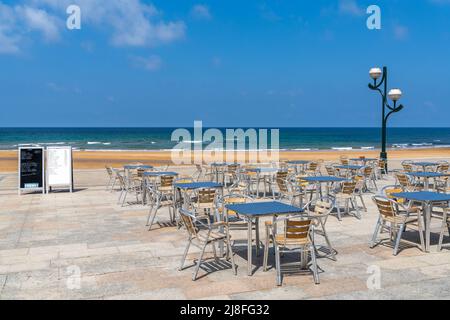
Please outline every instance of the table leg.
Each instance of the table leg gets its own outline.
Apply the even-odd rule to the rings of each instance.
[[[425,229],[425,251],[428,252],[430,251],[430,233],[431,213],[431,203],[424,203],[425,209],[425,215],[424,219]]]
[[[247,258],[247,262],[248,276],[251,276],[252,274],[252,220],[253,220],[250,216],[248,219],[248,239]]]

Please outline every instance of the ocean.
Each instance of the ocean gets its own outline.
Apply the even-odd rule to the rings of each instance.
[[[76,149],[83,150],[169,150],[175,147],[177,142],[171,140],[171,134],[177,128],[0,128],[0,150],[12,150],[22,146],[26,146],[31,144],[44,146],[53,145],[70,145]],[[352,149],[363,150],[380,149],[380,128],[280,128],[279,135],[279,150],[348,150]],[[406,148],[450,147],[450,128],[388,128],[388,148],[397,149]],[[200,141],[192,141],[192,143],[203,143]],[[193,128],[187,128],[191,133]],[[205,147],[210,142],[204,142]],[[203,128],[204,132],[209,128]],[[221,131],[226,132],[222,127]]]

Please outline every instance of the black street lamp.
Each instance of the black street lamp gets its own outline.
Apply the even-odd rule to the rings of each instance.
[[[382,131],[381,148],[380,159],[386,160],[386,173],[387,171],[387,154],[386,149],[387,127],[387,121],[390,115],[394,113],[398,112],[404,108],[401,104],[397,108],[397,101],[401,98],[402,94],[401,89],[392,89],[387,93],[387,68],[384,66],[382,71],[380,68],[374,68],[370,69],[369,74],[373,80],[373,84],[368,85],[371,90],[376,90],[381,94],[382,98]],[[393,101],[393,108],[388,104],[387,97]],[[379,89],[384,83],[384,90]],[[381,77],[381,82],[380,80],[377,84],[377,80]],[[389,111],[387,113],[386,107]]]

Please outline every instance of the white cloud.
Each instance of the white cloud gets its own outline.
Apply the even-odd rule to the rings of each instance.
[[[31,39],[30,32],[35,31],[41,33],[45,42],[57,41],[65,29],[66,9],[69,5],[74,4],[80,7],[83,26],[93,27],[110,34],[111,44],[115,46],[128,46],[147,47],[171,43],[184,37],[186,28],[184,21],[163,21],[162,13],[150,4],[146,4],[141,0],[41,0],[24,0],[22,5],[6,5],[0,0],[0,53],[18,53],[25,42]]]
[[[56,17],[51,15],[45,11],[40,9],[33,8],[28,6],[16,6],[15,10],[18,16],[22,19],[24,23],[29,29],[38,31],[42,33],[46,41],[54,41],[58,40],[60,36],[59,31],[63,23]]]
[[[197,4],[196,6],[195,4],[191,10],[191,16],[197,19],[201,19],[208,20],[212,19],[212,16],[209,9],[206,5]]]
[[[158,70],[161,66],[162,65],[162,61],[160,57],[156,55],[153,55],[149,57],[132,56],[130,59],[134,66],[137,67],[142,68],[149,71],[154,71]]]
[[[394,35],[395,39],[400,40],[404,40],[408,38],[409,33],[409,29],[405,26],[399,25],[395,25],[394,28]]]
[[[0,2],[0,53],[8,54],[12,54],[20,52],[20,48],[19,46],[20,40],[20,36],[16,32],[16,18],[14,10],[10,7]]]
[[[357,4],[356,0],[340,0],[339,3],[339,12],[342,14],[346,14],[356,16],[361,16],[364,14],[364,10]]]
[[[110,30],[112,44],[116,46],[152,46],[169,43],[184,37],[186,27],[183,21],[172,21],[166,22],[162,20],[161,13],[156,7],[150,4],[145,4],[140,0],[110,0],[106,1],[102,0],[30,0],[34,3],[48,8],[55,11],[64,12],[68,5],[75,4],[81,8],[81,12],[83,24],[92,25],[105,30]]]

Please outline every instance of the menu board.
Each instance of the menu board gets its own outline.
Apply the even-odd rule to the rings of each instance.
[[[44,191],[44,149],[41,147],[23,147],[19,149],[19,194],[21,190],[40,190]]]
[[[47,191],[53,187],[68,187],[72,193],[73,180],[72,155],[72,147],[47,147],[46,172],[47,174]]]

